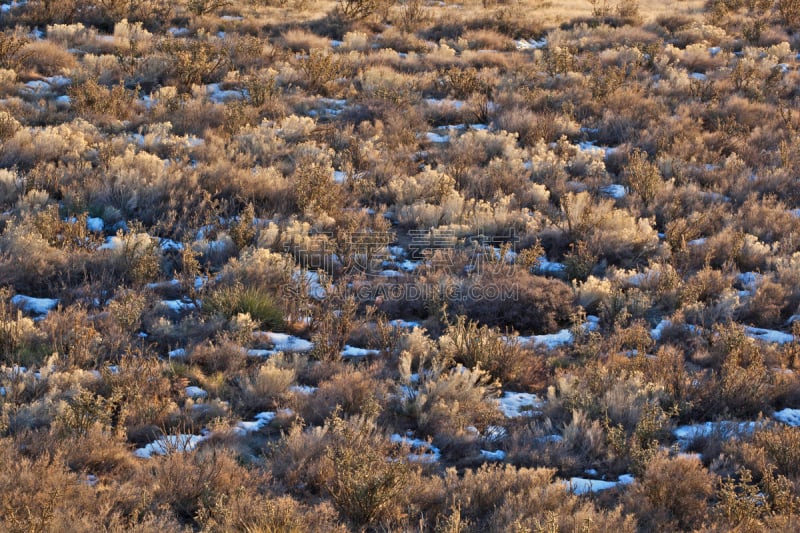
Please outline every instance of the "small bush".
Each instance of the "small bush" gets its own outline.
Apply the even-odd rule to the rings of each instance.
[[[227,287],[220,287],[210,292],[203,301],[203,310],[211,314],[219,314],[228,319],[232,319],[240,314],[247,314],[262,328],[269,330],[281,330],[283,326],[283,314],[274,302],[271,294],[257,287],[246,287],[240,284]]]

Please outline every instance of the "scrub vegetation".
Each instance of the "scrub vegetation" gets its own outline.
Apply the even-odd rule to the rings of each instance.
[[[0,7],[0,531],[28,532],[527,531],[535,532],[797,531],[800,505],[800,55],[800,1],[427,0],[4,0]]]

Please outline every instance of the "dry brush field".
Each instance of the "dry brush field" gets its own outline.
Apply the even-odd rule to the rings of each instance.
[[[5,0],[0,6],[0,530],[13,532],[314,531],[546,532],[795,531],[800,525],[800,232],[800,0],[583,1],[269,0]]]

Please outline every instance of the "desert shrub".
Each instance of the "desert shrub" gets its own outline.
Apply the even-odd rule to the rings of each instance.
[[[737,317],[741,320],[759,327],[775,327],[784,324],[786,320],[785,312],[788,296],[787,290],[782,285],[766,279],[758,283],[753,293],[737,313]]]
[[[107,261],[101,268],[105,267],[116,275],[121,281],[140,287],[149,282],[155,281],[158,277],[160,270],[160,260],[161,252],[157,241],[144,232],[138,232],[134,230],[127,233],[119,231],[117,235],[111,238],[105,248]]]
[[[501,274],[495,275],[486,274],[475,284],[476,290],[466,292],[480,297],[461,301],[461,311],[471,319],[492,327],[513,328],[522,333],[552,333],[567,324],[572,313],[573,294],[569,286],[560,280],[533,275],[517,270],[512,270],[506,275]]]
[[[79,306],[74,305],[66,308],[52,311],[42,320],[40,328],[52,350],[59,355],[59,363],[66,368],[74,367],[81,368],[89,366],[97,366],[101,359],[100,343],[102,339],[100,335],[89,318],[87,311]]]
[[[219,10],[231,4],[228,0],[189,0],[187,7],[192,14],[196,16],[202,16]]]
[[[114,119],[123,120],[130,117],[136,108],[135,103],[136,97],[134,92],[128,90],[121,84],[109,89],[100,85],[95,80],[88,80],[82,83],[75,84],[69,88],[69,93],[74,109],[79,113],[100,118],[107,116]]]
[[[282,368],[269,361],[260,366],[253,374],[243,379],[241,385],[242,392],[241,403],[247,413],[256,413],[272,409],[280,399],[288,394],[290,385],[295,381],[295,373],[293,369]]]
[[[307,90],[313,93],[319,93],[326,96],[330,96],[334,92],[336,80],[345,74],[346,65],[342,59],[336,55],[322,49],[314,48],[309,51],[307,57],[303,58],[299,64],[300,70],[303,74]]]
[[[240,314],[248,314],[260,327],[270,330],[281,330],[283,325],[283,317],[281,312],[274,302],[271,294],[263,289],[256,287],[247,287],[236,282],[233,286],[220,287],[208,293],[203,302],[203,310],[212,314],[218,313],[228,319]]]
[[[322,215],[335,216],[342,205],[342,198],[340,186],[332,182],[333,169],[327,164],[307,159],[298,163],[291,179],[293,184],[296,204],[301,211],[310,215]]]
[[[385,0],[339,0],[336,7],[335,14],[343,20],[348,23],[366,19],[382,10],[386,5]]]
[[[753,341],[745,336],[742,327],[734,325],[716,327],[719,336],[712,345],[712,353],[723,359],[720,371],[719,394],[718,399],[729,412],[735,416],[750,417],[764,411],[766,407],[772,403],[775,393],[774,378],[765,364],[763,351]]]
[[[770,466],[775,466],[775,474],[785,476],[791,479],[796,479],[800,473],[797,453],[800,453],[800,431],[795,427],[790,427],[779,424],[771,427],[760,428],[754,432],[751,442],[742,444],[741,453],[748,461],[749,465],[754,471],[758,471],[763,475]]]
[[[322,381],[312,396],[307,399],[302,406],[301,413],[304,419],[310,423],[317,424],[322,422],[338,409],[344,415],[369,415],[375,412],[379,407],[382,393],[385,389],[384,383],[378,380],[373,371],[345,369]]]
[[[645,219],[637,219],[624,211],[613,207],[613,200],[602,200],[594,204],[589,194],[585,192],[575,194],[569,193],[561,198],[562,231],[573,240],[585,240],[589,251],[616,263],[629,264],[652,251],[657,244],[658,237],[650,222]]]
[[[778,10],[785,24],[791,27],[797,27],[800,23],[800,4],[793,0],[778,0],[776,4]]]
[[[232,453],[223,449],[200,449],[196,451],[169,454],[163,457],[152,458],[154,467],[143,472],[150,485],[154,487],[153,498],[153,506],[161,505],[171,510],[182,520],[192,524],[201,509],[210,507],[221,497],[228,496],[243,488],[250,477],[245,469],[237,463]]]
[[[590,503],[582,502],[578,497],[567,493],[568,487],[554,479],[554,469],[518,469],[506,464],[506,466],[484,466],[479,469],[466,471],[462,477],[450,468],[445,475],[445,487],[451,520],[457,514],[459,521],[468,523],[477,530],[506,530],[516,527],[535,529],[545,527],[555,530],[570,530],[588,522],[600,528],[610,528],[625,532],[635,531],[635,523],[632,517],[623,517],[620,508],[613,511],[599,511]]]
[[[303,504],[290,496],[277,496],[273,494],[252,494],[252,491],[237,491],[225,497],[218,499],[211,508],[203,508],[198,519],[204,529],[214,533],[255,531],[297,533],[322,530],[343,533],[347,530],[344,525],[339,523],[338,512],[326,501],[312,506]]]
[[[637,480],[626,496],[626,503],[636,514],[642,526],[648,529],[662,527],[663,524],[670,524],[672,528],[691,529],[702,525],[706,517],[708,501],[714,493],[714,477],[703,466],[698,459],[690,457],[671,457],[661,454],[651,460],[641,480]]]
[[[719,501],[715,509],[720,521],[728,527],[744,529],[761,529],[765,527],[793,527],[792,520],[788,515],[792,515],[797,502],[792,492],[791,483],[783,476],[774,476],[769,469],[759,484],[755,482],[751,471],[746,468],[740,468],[733,477],[728,476],[720,482],[717,493]]]
[[[503,337],[498,330],[493,330],[484,325],[480,326],[475,322],[468,322],[465,316],[457,316],[455,323],[450,324],[439,340],[441,354],[469,368],[482,368],[508,386],[510,384],[520,385],[524,383],[529,384],[531,380],[541,379],[546,375],[542,358],[522,346],[512,338]]]
[[[220,283],[227,284],[234,284],[239,283],[245,287],[256,288],[277,294],[284,285],[288,284],[295,266],[291,258],[285,254],[272,252],[266,249],[258,248],[243,253],[237,258],[233,258],[228,262],[220,273],[219,278]]]
[[[356,527],[364,527],[399,511],[399,501],[407,484],[410,469],[407,463],[394,454],[387,453],[386,440],[381,437],[373,420],[358,418],[346,421],[335,415],[328,422],[331,443],[326,447],[325,458],[331,465],[334,475],[326,484],[325,488],[342,515]]]
[[[180,92],[188,92],[195,85],[220,81],[229,67],[229,53],[220,41],[213,39],[189,41],[178,39],[167,39],[159,42],[157,49],[169,59],[169,75]]]
[[[18,292],[35,296],[49,294],[50,285],[61,274],[66,273],[67,261],[64,251],[50,246],[48,242],[37,232],[33,228],[25,224],[19,225],[13,224],[8,225],[0,238],[0,249],[2,256],[0,263],[0,280],[16,289]]]
[[[441,357],[435,357],[429,363],[430,369],[420,370],[418,381],[410,386],[402,401],[401,410],[415,420],[419,428],[427,434],[435,436],[435,441],[445,442],[464,437],[466,426],[484,427],[498,416],[497,404],[491,401],[497,386],[485,371],[478,368],[470,370],[459,365],[454,368],[447,368]]]
[[[632,190],[638,194],[645,203],[648,206],[654,199],[663,185],[661,175],[657,165],[649,161],[646,154],[640,151],[636,151],[630,155],[628,163],[624,170],[624,176]]]
[[[225,372],[232,374],[242,370],[247,365],[247,355],[242,346],[228,339],[222,339],[216,342],[208,342],[193,346],[187,350],[187,360],[189,363],[199,365],[203,371],[207,373]]]
[[[76,63],[74,56],[56,44],[46,41],[37,41],[25,45],[19,52],[23,57],[20,67],[34,71],[44,76],[53,76],[66,73],[77,64]]]

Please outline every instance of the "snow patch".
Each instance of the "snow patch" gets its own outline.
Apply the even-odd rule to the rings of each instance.
[[[201,435],[180,434],[178,435],[171,435],[160,438],[133,452],[136,457],[147,459],[151,458],[154,454],[163,456],[173,452],[189,452],[194,450],[203,441],[207,438]]]
[[[680,426],[673,430],[673,434],[676,438],[681,449],[684,450],[689,446],[694,439],[706,437],[718,433],[724,438],[734,438],[738,435],[743,434],[745,435],[750,434],[756,429],[757,422],[742,422],[720,421]]]
[[[773,414],[773,418],[789,426],[794,427],[800,427],[800,409],[785,408],[784,410],[778,411]]]
[[[745,334],[750,337],[759,340],[770,343],[783,344],[791,343],[795,338],[792,334],[781,332],[780,331],[753,327],[745,327]]]
[[[16,295],[10,299],[12,303],[23,311],[39,315],[45,315],[59,304],[59,299],[42,298],[38,298],[22,295]]]
[[[499,408],[506,418],[513,418],[525,416],[532,416],[538,413],[538,409],[542,407],[543,403],[536,394],[529,393],[505,391],[502,397],[497,400],[499,403]]]
[[[441,454],[440,450],[429,442],[419,439],[395,434],[390,435],[390,441],[395,444],[405,445],[415,452],[408,455],[408,460],[416,462],[431,463],[439,461]]]
[[[296,393],[304,395],[312,395],[317,389],[317,387],[310,386],[304,385],[294,385],[289,387],[289,390]]]
[[[102,218],[96,217],[89,217],[86,222],[88,230],[97,233],[104,231],[104,222]]]
[[[258,431],[269,424],[275,417],[277,413],[270,411],[257,414],[254,421],[239,421],[233,431],[236,435],[244,436],[250,433]]]
[[[260,337],[266,337],[269,342],[274,345],[272,352],[307,352],[313,349],[314,346],[312,342],[292,335],[282,333],[270,332],[258,332],[256,335]]]
[[[433,143],[447,143],[451,140],[449,135],[441,135],[434,132],[427,132],[426,135],[427,140]]]
[[[600,189],[601,192],[615,199],[621,199],[625,197],[627,193],[625,187],[619,184],[611,184]]]
[[[490,461],[502,461],[506,458],[506,454],[503,450],[489,451],[481,449],[480,453],[483,458]]]
[[[521,51],[541,49],[546,47],[548,43],[546,38],[542,38],[541,40],[529,39],[520,39],[515,41],[515,45],[517,49]]]
[[[574,495],[581,495],[602,491],[617,487],[632,484],[634,479],[633,476],[629,474],[619,476],[618,481],[612,481],[600,480],[577,477],[573,477],[568,481],[563,482]]]
[[[200,399],[205,398],[209,395],[206,391],[199,387],[195,386],[187,386],[185,389],[186,396],[193,399]]]
[[[366,357],[370,355],[377,355],[381,352],[379,350],[354,347],[349,345],[345,345],[344,349],[341,353],[342,357],[351,358]]]

